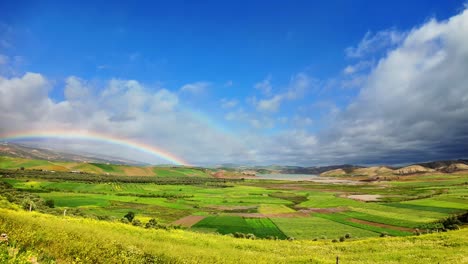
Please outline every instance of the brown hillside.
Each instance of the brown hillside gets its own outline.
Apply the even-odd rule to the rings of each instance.
[[[456,164],[452,164],[446,167],[441,169],[442,171],[451,173],[452,172],[468,170],[468,165],[461,163],[454,163]]]
[[[396,170],[396,174],[403,175],[418,173],[434,172],[436,170],[417,165],[413,165],[405,167]]]
[[[383,166],[373,166],[375,167],[361,168],[360,168],[353,170],[352,174],[357,175],[373,176],[386,175],[393,174],[394,172],[393,170],[387,167]]]
[[[320,174],[320,176],[335,176],[346,175],[346,172],[342,169],[336,169],[328,171],[327,171]]]

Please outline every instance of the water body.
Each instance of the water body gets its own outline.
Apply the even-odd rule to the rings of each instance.
[[[299,181],[312,180],[317,179],[318,175],[308,174],[257,174],[256,177],[258,179],[265,179],[280,180],[284,180]]]

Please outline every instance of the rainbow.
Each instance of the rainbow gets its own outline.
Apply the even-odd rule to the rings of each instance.
[[[52,138],[65,139],[73,139],[97,141],[125,147],[146,153],[157,157],[177,165],[191,166],[189,163],[178,157],[166,151],[156,147],[136,141],[97,132],[76,130],[32,130],[28,131],[23,131],[0,134],[0,140],[7,141],[30,139]]]

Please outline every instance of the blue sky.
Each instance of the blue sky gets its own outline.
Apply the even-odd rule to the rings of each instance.
[[[227,162],[257,164],[283,163],[308,165],[353,162],[364,163],[381,163],[387,160],[398,163],[420,159],[451,158],[463,157],[466,153],[451,150],[421,157],[420,151],[427,153],[427,144],[437,150],[440,143],[428,138],[423,147],[409,148],[410,158],[401,154],[408,141],[386,136],[377,141],[363,143],[372,150],[380,149],[376,159],[371,155],[355,156],[337,146],[330,152],[324,150],[331,147],[330,138],[336,143],[343,139],[343,135],[334,137],[334,128],[351,115],[350,106],[362,102],[366,92],[382,89],[369,84],[391,52],[401,49],[414,31],[432,26],[431,21],[443,24],[452,17],[463,15],[464,1],[231,1],[174,1],[168,2],[146,1],[131,2],[85,1],[78,4],[67,1],[1,1],[0,6],[0,73],[5,80],[24,79],[27,72],[40,75],[47,87],[44,95],[59,107],[69,107],[71,122],[87,129],[131,137],[165,149],[195,163],[212,164]],[[97,118],[102,112],[108,125],[104,127],[76,117],[83,114],[84,97],[103,107],[86,107],[89,116]],[[68,126],[48,109],[47,127]],[[206,143],[211,137],[225,142],[228,154],[220,155],[216,149],[219,143]],[[160,116],[161,120],[147,121],[152,103],[164,106],[150,116]],[[367,104],[361,105],[359,115],[351,120],[358,120],[365,115]],[[380,116],[372,121],[392,120],[400,125],[404,121]],[[35,124],[21,124],[17,119],[18,128],[27,129]],[[200,149],[200,154],[187,150],[184,146]],[[142,155],[142,161],[160,162]],[[189,130],[201,128],[199,137]],[[123,126],[131,126],[135,131],[123,130]],[[158,99],[150,102],[141,101],[149,97]],[[428,56],[416,63],[431,61]],[[154,130],[154,136],[141,130]],[[429,98],[422,90],[420,98]],[[447,102],[451,107],[461,102]],[[112,84],[120,87],[111,92]],[[467,34],[461,26],[459,34]],[[315,148],[311,153],[302,149]],[[188,137],[180,131],[190,131]],[[279,148],[278,155],[270,154]],[[112,100],[103,94],[115,96]],[[11,102],[19,98],[12,95]]]

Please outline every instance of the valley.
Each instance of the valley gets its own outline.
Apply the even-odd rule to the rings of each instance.
[[[411,175],[388,181],[374,181],[370,182],[349,178],[345,181],[309,181],[230,178],[215,178],[197,168],[173,168],[157,168],[164,174],[157,176],[125,176],[82,173],[27,170],[2,170],[0,174],[3,188],[8,188],[24,196],[30,195],[40,203],[44,201],[53,201],[53,208],[45,208],[44,212],[59,215],[65,210],[71,215],[110,221],[119,221],[129,211],[134,212],[138,220],[143,224],[153,218],[165,225],[179,225],[194,231],[225,234],[243,233],[252,234],[261,238],[271,237],[316,240],[327,240],[338,239],[348,233],[352,234],[352,240],[388,234],[394,236],[408,236],[419,230],[425,231],[437,228],[439,220],[468,210],[467,193],[466,188],[468,173]],[[181,219],[195,217],[199,222],[190,221],[187,226]],[[257,225],[276,227],[263,229]],[[109,171],[112,166],[102,166]],[[36,161],[29,161],[35,165]],[[16,165],[28,164],[24,162]]]

